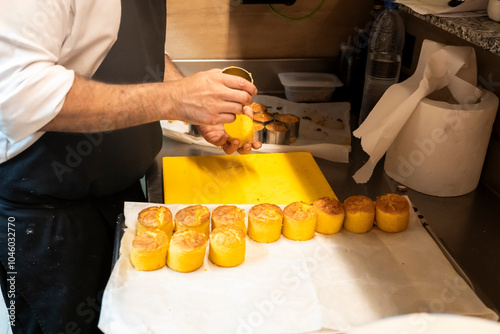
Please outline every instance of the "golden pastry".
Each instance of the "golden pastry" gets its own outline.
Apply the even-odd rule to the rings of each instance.
[[[249,211],[248,216],[248,236],[254,241],[262,243],[270,243],[279,239],[281,235],[283,220],[283,211],[279,206],[267,203],[264,203],[253,206]]]
[[[304,202],[295,202],[286,206],[283,211],[284,215],[284,220],[282,232],[285,237],[292,240],[306,241],[314,237],[317,221],[317,213],[313,206]]]
[[[365,196],[359,195],[357,196],[352,196],[348,198],[344,201],[345,217],[344,224],[344,228],[348,231],[356,233],[365,233],[371,230],[373,226],[375,217],[375,206],[373,201],[369,198]]]
[[[275,116],[275,118],[276,120],[283,123],[291,123],[289,124],[297,123],[300,121],[299,117],[295,115],[291,114],[279,114]]]
[[[268,124],[265,126],[267,130],[277,132],[285,132],[289,130],[286,125],[280,122],[274,122],[269,124]]]
[[[388,232],[400,232],[408,229],[410,209],[409,204],[406,198],[397,194],[387,194],[382,196],[377,197],[375,204],[376,212],[375,223],[379,229]]]
[[[269,113],[265,112],[257,112],[259,113],[254,113],[253,116],[254,121],[262,122],[262,123],[266,124],[269,122],[273,121],[274,117]]]
[[[136,235],[132,242],[132,247],[130,257],[131,263],[137,270],[144,271],[151,271],[159,269],[165,266],[166,263],[167,253],[169,246],[169,239],[166,233],[161,230],[147,230]]]
[[[222,267],[234,267],[239,265],[245,261],[246,235],[237,225],[224,225],[214,229],[210,234],[209,253],[209,260],[216,265]]]
[[[167,235],[168,239],[170,239],[172,235],[174,227],[173,224],[171,211],[167,207],[161,206],[156,206],[150,207],[144,209],[139,212],[137,220],[137,234],[141,233],[147,230],[153,230],[158,229],[164,231]]]
[[[184,228],[185,229],[176,230],[171,239],[169,249],[167,256],[167,266],[172,269],[179,272],[191,272],[198,269],[203,265],[206,251],[207,240],[204,234],[198,231]]]
[[[245,210],[238,207],[234,205],[222,205],[215,208],[212,212],[212,230],[213,230],[221,226],[228,225],[232,224],[237,226],[242,229],[246,235],[245,214]]]
[[[267,106],[264,105],[259,103],[251,103],[250,106],[253,110],[253,111],[258,113],[259,112],[263,112],[267,111]]]
[[[324,197],[319,199],[314,202],[313,206],[318,214],[316,228],[316,232],[324,234],[334,234],[340,231],[342,227],[345,215],[344,206],[337,199],[333,198]]]
[[[254,131],[256,132],[260,131],[264,129],[264,125],[262,123],[258,122],[254,122]]]
[[[200,205],[192,205],[179,210],[176,214],[174,219],[175,223],[175,230],[177,230],[185,228],[197,231],[204,234],[208,240],[209,233],[210,221],[210,212],[208,208],[204,206]]]
[[[236,139],[239,141],[239,148],[243,146],[246,143],[252,143],[254,136],[254,127],[253,120],[248,115],[242,114],[237,114],[234,122],[224,124],[224,130],[229,136],[228,142],[231,142]]]

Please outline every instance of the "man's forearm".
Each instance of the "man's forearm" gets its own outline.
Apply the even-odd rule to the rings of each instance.
[[[113,130],[159,120],[161,117],[157,103],[161,103],[161,87],[155,84],[127,85],[112,85],[84,79],[76,75],[72,88],[68,93],[62,108],[58,115],[40,130],[45,131],[84,132],[97,132]]]
[[[72,87],[67,94],[62,108],[57,116],[39,130],[46,131],[77,132],[98,132],[119,129],[160,120],[181,120],[194,124],[220,124],[234,121],[234,115],[242,112],[242,105],[249,105],[252,101],[252,96],[257,93],[255,86],[240,77],[224,74],[216,69],[204,72],[200,72],[185,78],[179,73],[171,72],[172,79],[161,83],[151,83],[132,85],[111,85],[89,80],[76,76]],[[175,75],[180,78],[174,80]]]

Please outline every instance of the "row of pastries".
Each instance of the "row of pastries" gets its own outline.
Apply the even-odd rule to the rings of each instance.
[[[219,267],[236,267],[245,261],[246,236],[259,243],[271,243],[277,241],[282,235],[290,240],[305,241],[312,239],[316,233],[329,234],[336,234],[343,228],[348,231],[356,233],[365,233],[371,230],[375,224],[379,229],[388,232],[402,232],[409,226],[409,204],[405,197],[395,194],[387,194],[376,198],[375,202],[365,196],[351,196],[342,203],[336,199],[327,197],[316,200],[312,205],[301,201],[291,203],[282,209],[277,205],[266,203],[255,205],[250,208],[246,217],[245,210],[234,205],[220,205],[211,211],[204,205],[190,205],[179,210],[174,217],[166,206],[151,206],[140,211],[137,218],[136,235],[132,243],[131,263],[137,270],[146,271],[156,270],[166,266],[178,272],[191,272],[203,266],[207,245],[210,261]]]

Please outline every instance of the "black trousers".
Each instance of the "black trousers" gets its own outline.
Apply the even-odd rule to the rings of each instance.
[[[145,201],[139,182],[131,187],[112,196],[100,197],[89,197],[62,208],[12,208],[0,203],[0,246],[2,257],[0,269],[0,280],[2,292],[9,311],[12,333],[100,333],[97,327],[103,291],[110,274],[116,219],[119,213],[123,212],[123,201]]]

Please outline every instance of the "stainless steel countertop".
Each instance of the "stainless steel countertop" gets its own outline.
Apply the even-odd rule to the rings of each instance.
[[[476,190],[469,194],[463,196],[450,198],[443,198],[425,195],[411,190],[401,194],[408,195],[414,206],[418,209],[419,217],[429,225],[427,226],[437,239],[438,244],[444,245],[444,253],[449,252],[451,262],[455,261],[469,279],[473,288],[486,305],[491,308],[498,314],[500,309],[500,199],[481,183]],[[370,181],[366,184],[356,184],[351,176],[366,161],[367,155],[361,150],[358,138],[353,138],[349,164],[332,162],[317,158],[315,160],[334,191],[341,201],[352,195],[365,195],[373,199],[380,195],[390,192],[397,192],[397,183],[388,177],[383,170],[383,162],[379,163]],[[163,203],[163,190],[161,158],[165,156],[194,156],[223,154],[221,149],[208,151],[198,146],[181,143],[164,137],[162,149],[146,176],[147,195],[150,202],[157,203]]]

